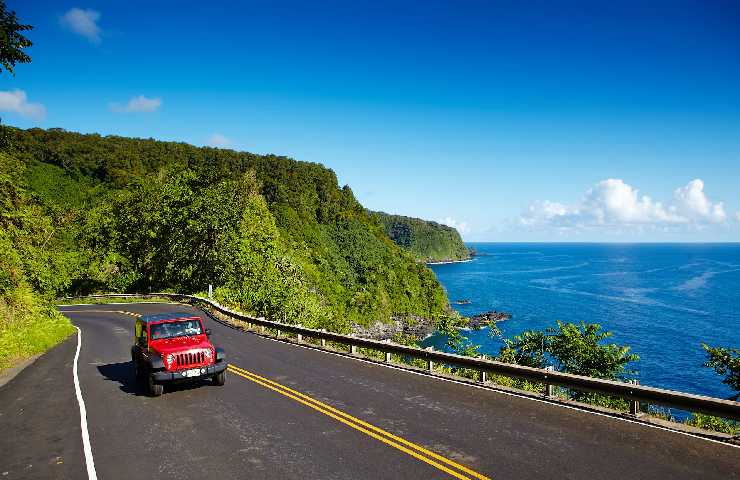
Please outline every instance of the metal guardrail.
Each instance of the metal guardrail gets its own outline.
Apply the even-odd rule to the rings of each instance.
[[[486,359],[469,357],[358,337],[319,330],[252,317],[229,309],[208,298],[179,294],[157,293],[155,294],[117,294],[95,295],[74,298],[166,298],[186,303],[206,305],[224,315],[255,325],[297,335],[299,339],[307,337],[321,340],[322,346],[328,341],[348,345],[352,354],[359,347],[371,349],[385,353],[385,361],[390,361],[390,354],[405,356],[426,361],[430,371],[434,364],[442,364],[477,370],[485,374],[490,373],[527,380],[545,385],[545,392],[551,392],[554,385],[576,390],[615,396],[631,401],[631,413],[637,413],[636,401],[694,412],[699,412],[740,421],[740,402],[692,394],[630,383],[595,378],[559,372],[551,369],[541,369],[500,362]]]

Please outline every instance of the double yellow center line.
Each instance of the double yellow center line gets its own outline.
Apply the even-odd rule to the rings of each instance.
[[[227,369],[232,373],[267,388],[332,418],[348,426],[411,456],[428,464],[458,479],[465,480],[477,479],[482,480],[491,480],[483,475],[414,443],[404,439],[306,395],[269,379],[230,364]]]

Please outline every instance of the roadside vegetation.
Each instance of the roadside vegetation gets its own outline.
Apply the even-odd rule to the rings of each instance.
[[[68,320],[56,311],[52,302],[57,291],[71,283],[68,274],[68,255],[46,241],[54,228],[54,222],[24,189],[18,187],[17,174],[22,171],[21,166],[4,153],[0,153],[0,243],[0,249],[3,253],[0,257],[0,369],[6,368],[18,361],[44,351],[70,335],[74,330]]]
[[[94,304],[96,305],[117,304],[144,303],[173,303],[173,301],[165,297],[147,297],[145,300],[140,297],[86,297],[70,297],[58,298],[55,302],[56,305]]]
[[[47,242],[55,222],[22,186],[20,176],[24,166],[9,155],[11,147],[8,129],[0,125],[0,253],[0,341],[0,371],[19,361],[44,351],[70,335],[74,330],[68,320],[56,311],[51,301],[58,288],[62,288],[68,279],[65,275],[66,255]],[[15,12],[7,10],[5,2],[0,0],[0,75],[13,75],[16,64],[28,63],[31,59],[23,50],[32,44],[22,33],[33,28],[18,22]]]

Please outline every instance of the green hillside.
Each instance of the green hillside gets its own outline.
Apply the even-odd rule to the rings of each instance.
[[[376,321],[388,321],[391,316],[439,318],[447,315],[447,298],[432,272],[387,237],[382,224],[358,203],[349,187],[339,188],[335,174],[323,166],[274,155],[262,155],[144,139],[79,134],[58,129],[7,129],[12,144],[6,164],[12,160],[16,183],[32,200],[38,216],[49,223],[39,241],[45,250],[55,253],[56,267],[43,278],[32,279],[28,284],[58,295],[105,291],[138,292],[162,290],[197,292],[214,283],[217,298],[251,312],[284,321],[348,332],[352,322],[366,325]],[[27,264],[26,270],[32,274],[35,266]]]
[[[411,252],[419,261],[428,262],[453,261],[466,259],[470,257],[470,252],[464,244],[457,230],[451,227],[434,222],[410,217],[389,214],[382,212],[372,212],[374,216],[383,224],[386,234],[399,246]]]

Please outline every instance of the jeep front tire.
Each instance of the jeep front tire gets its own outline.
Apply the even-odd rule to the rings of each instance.
[[[134,357],[132,361],[134,370],[134,377],[137,382],[141,381],[143,376],[143,370],[140,365],[136,358]]]
[[[150,373],[148,376],[148,389],[150,396],[157,397],[163,394],[163,385],[155,383],[152,375]]]
[[[213,381],[214,385],[221,386],[225,385],[225,371],[221,371],[213,376]]]

